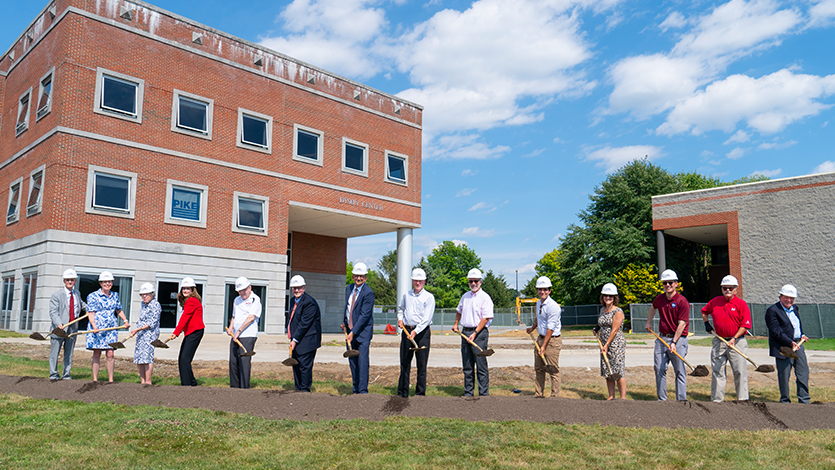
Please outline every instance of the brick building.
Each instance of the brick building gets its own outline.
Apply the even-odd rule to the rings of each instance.
[[[284,332],[288,278],[301,273],[324,312],[323,328],[338,331],[343,306],[347,238],[396,231],[399,266],[411,267],[411,232],[421,224],[421,107],[139,1],[54,0],[23,31],[0,60],[0,187],[8,189],[5,224],[0,224],[0,274],[2,278],[0,329],[45,331],[49,326],[49,295],[61,286],[62,270],[72,267],[79,272],[82,295],[97,289],[97,274],[108,269],[117,277],[114,287],[132,321],[139,317],[138,285],[151,281],[163,306],[162,329],[172,331],[179,313],[173,295],[182,276],[193,276],[204,299],[204,315],[208,333],[221,333],[231,311],[236,276],[248,276],[266,308],[259,327],[270,334]],[[398,272],[399,291],[408,287],[408,272]]]

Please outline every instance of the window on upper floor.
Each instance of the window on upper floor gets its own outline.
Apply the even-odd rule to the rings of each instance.
[[[29,194],[27,200],[27,217],[40,213],[42,208],[42,191],[44,178],[45,164],[33,170],[30,175],[29,184]]]
[[[235,192],[234,195],[234,213],[232,229],[234,232],[264,235],[267,235],[267,229],[269,205],[269,198],[267,197]]]
[[[368,145],[343,138],[343,151],[342,168],[344,172],[355,174],[368,177]]]
[[[191,183],[176,181],[169,179],[167,183],[166,202],[165,223],[195,227],[206,228],[206,223],[208,187]]]
[[[32,89],[30,88],[20,97],[19,102],[16,126],[15,128],[16,136],[27,130],[29,125],[29,113]]]
[[[53,87],[54,67],[41,78],[38,103],[36,114],[36,119],[40,119],[51,111],[52,103],[52,93]]]
[[[211,140],[212,136],[213,106],[213,100],[201,97],[177,90],[174,90],[174,95],[172,115],[172,131],[206,139]]]
[[[407,183],[407,157],[387,152],[386,153],[386,180],[394,183],[406,185]]]
[[[19,220],[21,198],[22,178],[18,178],[11,183],[9,189],[9,197],[8,201],[6,223],[9,224],[16,222]]]
[[[322,166],[323,141],[324,139],[322,132],[311,128],[301,126],[297,124],[294,127],[294,154],[293,159],[295,160]]]
[[[142,116],[144,89],[144,80],[99,68],[97,72],[96,97],[94,112],[138,123],[142,122]]]
[[[272,121],[272,117],[239,108],[238,113],[238,135],[237,146],[239,147],[271,154]]]
[[[136,173],[89,165],[88,170],[87,199],[86,212],[103,215],[128,218],[134,219],[136,194]]]

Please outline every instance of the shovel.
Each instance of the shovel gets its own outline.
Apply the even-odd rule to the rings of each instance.
[[[799,359],[799,356],[795,353],[806,340],[806,338],[802,338],[797,344],[797,350],[790,347],[784,346],[780,348],[780,353],[787,358],[792,359]]]
[[[244,353],[238,355],[238,357],[248,357],[256,355],[255,351],[248,351],[238,339],[236,339],[234,340],[241,349],[243,349]]]
[[[470,344],[478,349],[480,352],[475,355],[483,357],[488,357],[493,355],[495,351],[491,349],[484,350],[462,333],[459,331],[456,332]]]
[[[169,337],[169,338],[163,341],[158,339],[154,340],[151,344],[153,346],[157,348],[161,348],[166,349],[170,347],[165,344],[174,338]]]
[[[128,336],[124,341],[119,341],[111,343],[109,343],[109,346],[115,349],[120,349],[125,348],[124,342],[125,342],[132,338],[132,336]]]
[[[51,335],[57,336],[65,339],[69,337],[69,336],[66,332],[65,328],[89,316],[85,313],[85,314],[68,323],[62,328],[57,328],[53,329],[50,333],[45,336],[38,332],[34,332],[28,336],[32,339],[41,341],[46,340],[47,337]]]
[[[127,326],[123,325],[121,326],[117,326],[106,328],[100,329],[99,328],[98,333],[109,331],[127,328],[125,327]],[[79,335],[84,335],[94,333],[96,333],[92,330],[83,330],[85,331],[80,331],[75,333],[69,334],[68,337],[73,337]]]
[[[756,367],[755,371],[764,373],[775,372],[775,367],[770,365],[758,365],[752,360],[738,349],[734,346],[730,345],[730,343],[723,338],[717,335],[714,330],[713,335],[729,347],[738,353],[749,362]]]
[[[612,373],[612,369],[607,355],[603,353],[603,345],[598,336],[597,341],[599,345],[601,351],[601,355],[603,356],[605,363],[610,374],[611,379],[616,381],[623,377],[617,373]]]
[[[356,357],[360,355],[360,351],[352,349],[350,342],[348,340],[348,334],[345,329],[344,325],[340,325],[340,327],[343,331],[346,337],[346,344],[348,348],[348,350],[343,353],[343,357],[348,358],[352,357]]]
[[[411,341],[414,346],[413,348],[410,348],[410,351],[418,351],[427,349],[426,346],[419,347],[412,337],[411,338],[410,333],[404,325],[402,329],[407,338]]]
[[[691,369],[691,373],[689,375],[696,377],[703,377],[709,375],[709,371],[707,367],[703,365],[699,365],[695,368],[690,364],[676,351],[673,353],[680,359]],[[653,331],[649,331],[653,335],[667,347],[669,351],[670,347],[669,344],[665,342],[662,338]]]
[[[538,343],[532,339],[536,347],[537,352],[546,364],[545,371],[550,374],[555,374],[559,372],[558,367],[553,365],[549,363],[543,353],[542,355],[541,349]]]

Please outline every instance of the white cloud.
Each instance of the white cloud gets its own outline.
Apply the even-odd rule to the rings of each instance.
[[[822,0],[809,9],[810,26],[830,26],[835,20],[835,0]]]
[[[758,170],[753,172],[748,176],[752,177],[760,175],[765,177],[772,178],[782,174],[782,169],[778,169],[774,170]]]
[[[835,161],[825,161],[817,166],[812,172],[813,174],[826,173],[835,172]]]
[[[737,147],[732,150],[726,154],[726,157],[733,160],[739,159],[747,153],[747,149],[741,148],[742,147]]]
[[[758,150],[778,150],[788,148],[798,143],[797,141],[791,140],[784,142],[777,142],[763,143],[758,146]]]
[[[478,227],[470,227],[468,228],[464,228],[462,232],[465,235],[469,235],[479,237],[493,237],[495,234],[495,229],[483,230]]]
[[[552,242],[556,242],[560,240],[561,239],[563,235],[562,233],[558,233],[556,236],[551,239]]]
[[[478,172],[471,169],[466,169],[461,172],[461,176],[465,176],[463,177],[469,176],[473,176],[478,173]]]
[[[484,202],[479,202],[468,209],[468,211],[472,211],[488,209],[490,206],[488,203]]]
[[[478,189],[476,188],[463,188],[456,193],[456,197],[466,197],[471,195]]]
[[[435,159],[451,160],[468,159],[482,160],[499,158],[512,149],[508,146],[498,145],[492,147],[485,143],[478,141],[481,137],[479,134],[468,134],[464,135],[456,134],[452,134],[439,137],[426,143],[423,156],[424,160]]]
[[[662,54],[632,57],[621,60],[610,70],[611,77],[615,84],[613,92],[609,95],[609,113],[629,112],[638,119],[646,119],[653,115],[663,112],[672,107],[680,100],[692,94],[699,84],[699,77],[705,74],[702,63],[690,59],[669,57]]]
[[[610,173],[615,171],[630,162],[636,159],[641,159],[645,157],[652,161],[664,155],[662,147],[642,145],[634,145],[636,146],[615,147],[606,147],[591,151],[587,155],[584,159],[587,161],[597,161],[596,166],[605,168],[605,173]]]
[[[518,271],[520,273],[534,273],[535,269],[536,263],[529,263],[519,268]]]
[[[674,11],[658,26],[663,31],[670,29],[678,29],[686,26],[687,22],[686,18],[680,12]]]
[[[727,145],[733,143],[744,143],[749,141],[750,139],[749,135],[743,130],[739,130],[722,144]]]
[[[542,154],[547,149],[541,148],[540,149],[536,149],[532,151],[527,154],[520,156],[523,158],[528,158],[537,156]]]

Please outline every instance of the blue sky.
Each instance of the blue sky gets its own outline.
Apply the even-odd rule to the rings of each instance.
[[[505,275],[512,288],[518,270],[520,287],[533,275],[533,266],[543,254],[557,247],[560,237],[588,204],[588,196],[606,175],[634,158],[645,157],[671,172],[694,171],[728,180],[756,174],[779,178],[835,171],[831,121],[835,116],[835,0],[706,2],[702,1],[534,0],[425,1],[395,0],[318,0],[229,2],[216,0],[156,0],[152,4],[236,36],[252,41],[424,106],[422,228],[414,232],[415,262],[443,240],[464,241],[481,256],[484,268]],[[5,50],[47,2],[6,2],[0,22],[1,49]],[[395,234],[349,240],[349,260],[374,264],[395,245]]]

